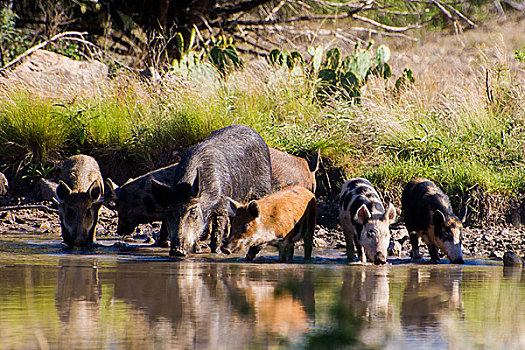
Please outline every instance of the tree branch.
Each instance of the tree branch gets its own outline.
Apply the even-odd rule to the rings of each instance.
[[[341,19],[351,17],[357,13],[364,10],[370,9],[372,6],[372,1],[368,1],[361,6],[350,9],[348,12],[338,14],[326,15],[305,15],[284,19],[257,20],[252,21],[248,20],[244,21],[228,21],[227,24],[235,24],[247,26],[269,25],[295,22],[302,21],[326,20]]]
[[[211,12],[218,17],[224,16],[228,16],[240,12],[244,12],[249,11],[263,4],[270,2],[272,0],[247,0],[236,4],[226,5]]]
[[[68,32],[64,32],[54,36],[50,39],[30,48],[23,53],[18,56],[10,62],[0,69],[0,72],[4,71],[18,62],[25,57],[46,46],[50,43],[68,36],[78,36],[82,37],[88,33],[84,32],[77,32],[72,31]]]
[[[353,18],[360,21],[370,24],[376,27],[378,27],[390,32],[404,32],[413,29],[421,28],[421,25],[415,24],[417,25],[401,27],[396,27],[383,24],[368,18],[353,14],[352,17]]]
[[[58,210],[45,205],[38,205],[34,204],[36,205],[26,205],[10,206],[0,207],[0,212],[3,211],[26,210],[24,209],[38,209],[46,211],[55,213],[59,211]]]

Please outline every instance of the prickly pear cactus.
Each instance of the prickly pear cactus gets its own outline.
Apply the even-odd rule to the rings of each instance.
[[[320,85],[318,89],[318,96],[323,94],[340,92],[342,97],[350,99],[359,102],[362,87],[367,83],[369,76],[373,75],[385,79],[391,78],[392,70],[388,62],[390,58],[390,51],[388,47],[384,45],[379,46],[375,53],[372,52],[373,41],[368,44],[366,48],[361,48],[359,44],[355,47],[354,52],[343,59],[339,48],[333,48],[327,51],[325,56],[325,60],[318,70],[315,67],[316,61],[314,56],[313,65],[313,71],[319,73],[317,74]],[[308,51],[311,55],[318,54],[312,48]]]

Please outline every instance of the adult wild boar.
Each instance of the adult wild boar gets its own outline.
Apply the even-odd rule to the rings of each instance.
[[[355,257],[355,247],[362,263],[365,263],[367,259],[377,265],[386,263],[387,251],[390,241],[391,236],[389,226],[396,220],[396,210],[391,202],[386,210],[386,212],[378,194],[371,183],[367,180],[362,178],[356,178],[346,182],[341,191],[339,201],[339,219],[344,232],[346,242],[347,258],[352,261]]]
[[[94,158],[86,155],[75,155],[65,160],[62,167],[62,172],[59,183],[56,189],[56,194],[59,204],[59,213],[62,235],[64,242],[70,246],[76,246],[80,247],[92,244],[95,238],[95,231],[98,220],[99,210],[103,202],[104,195],[103,190],[103,181],[98,164]]]
[[[230,234],[223,242],[222,249],[224,253],[229,254],[245,247],[249,247],[246,257],[247,262],[253,260],[257,253],[267,245],[277,246],[279,250],[279,261],[286,262],[293,258],[295,242],[302,238],[304,242],[304,259],[310,259],[312,250],[313,238],[315,228],[317,208],[315,196],[311,191],[301,186],[292,186],[257,200],[253,200],[246,204],[239,203],[229,197],[228,211],[230,218]]]
[[[315,192],[316,188],[316,183],[315,174],[318,169],[320,153],[319,150],[316,155],[308,162],[303,158],[297,157],[273,148],[269,148],[272,171],[272,186],[275,191],[289,186],[296,185],[302,186],[308,189],[312,192]]]
[[[128,180],[125,184],[119,187],[109,179],[105,180],[106,198],[107,206],[118,212],[118,217],[117,234],[124,236],[132,234],[137,226],[155,221],[163,221],[170,208],[166,205],[158,202],[152,194],[152,180],[155,179],[163,183],[170,184],[173,180],[178,162],[177,163],[152,171],[137,178]],[[155,244],[159,246],[167,247],[168,232],[164,221],[160,231],[160,237]]]
[[[205,140],[185,152],[175,172],[175,179],[172,186],[155,180],[152,181],[152,193],[159,202],[169,204],[171,209],[166,219],[166,223],[170,238],[170,255],[184,256],[191,250],[195,251],[195,243],[211,235],[210,249],[218,254],[223,234],[227,231],[228,219],[226,209],[226,198],[228,197],[241,202],[262,197],[271,191],[271,169],[269,152],[266,143],[256,131],[244,125],[233,125],[215,131]]]
[[[454,214],[448,197],[430,180],[420,178],[410,181],[405,187],[402,194],[402,208],[406,227],[409,233],[410,241],[412,248],[411,253],[411,257],[417,259],[421,258],[419,251],[419,236],[426,243],[432,260],[436,262],[440,262],[438,248],[445,252],[451,262],[459,264],[464,263],[462,256],[461,242],[462,230],[462,223],[465,219],[466,211],[466,206],[459,218]]]

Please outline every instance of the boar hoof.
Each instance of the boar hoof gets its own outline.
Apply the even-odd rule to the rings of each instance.
[[[464,264],[464,260],[461,258],[457,258],[459,259],[455,259],[454,261],[451,262],[454,264]]]
[[[170,250],[169,255],[172,256],[183,257],[187,256],[187,254],[185,250],[183,249],[177,248],[179,249],[174,249]]]
[[[231,253],[232,252],[228,249],[224,247],[221,247],[222,254],[223,253],[227,255],[230,255]]]

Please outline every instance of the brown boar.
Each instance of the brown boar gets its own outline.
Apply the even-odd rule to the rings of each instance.
[[[303,158],[297,157],[273,148],[269,148],[270,154],[270,158],[272,169],[272,187],[275,191],[289,186],[298,185],[306,188],[314,193],[316,189],[316,183],[315,174],[318,169],[320,153],[320,151],[308,162]]]
[[[463,264],[462,251],[461,247],[462,225],[466,212],[466,206],[458,218],[453,212],[448,196],[441,191],[434,183],[429,180],[420,178],[410,181],[405,187],[402,194],[402,208],[406,227],[410,236],[410,241],[412,248],[411,253],[411,257],[415,259],[421,258],[419,251],[419,236],[426,243],[432,260],[436,262],[440,261],[438,250],[439,249],[446,253],[449,259],[452,263]]]
[[[65,160],[62,167],[62,174],[55,193],[59,203],[59,215],[64,242],[70,246],[85,246],[93,243],[100,208],[103,202],[104,195],[103,190],[103,181],[98,164],[94,158],[86,155],[75,155]]]
[[[229,254],[245,247],[249,247],[246,257],[247,262],[253,260],[258,252],[267,245],[272,245],[279,248],[279,261],[284,262],[289,261],[293,258],[295,242],[302,238],[304,242],[304,258],[310,260],[311,256],[316,219],[317,208],[315,196],[312,192],[301,186],[292,186],[257,200],[253,200],[244,206],[228,197],[228,211],[230,218],[230,235],[223,241],[222,249],[224,253]]]

